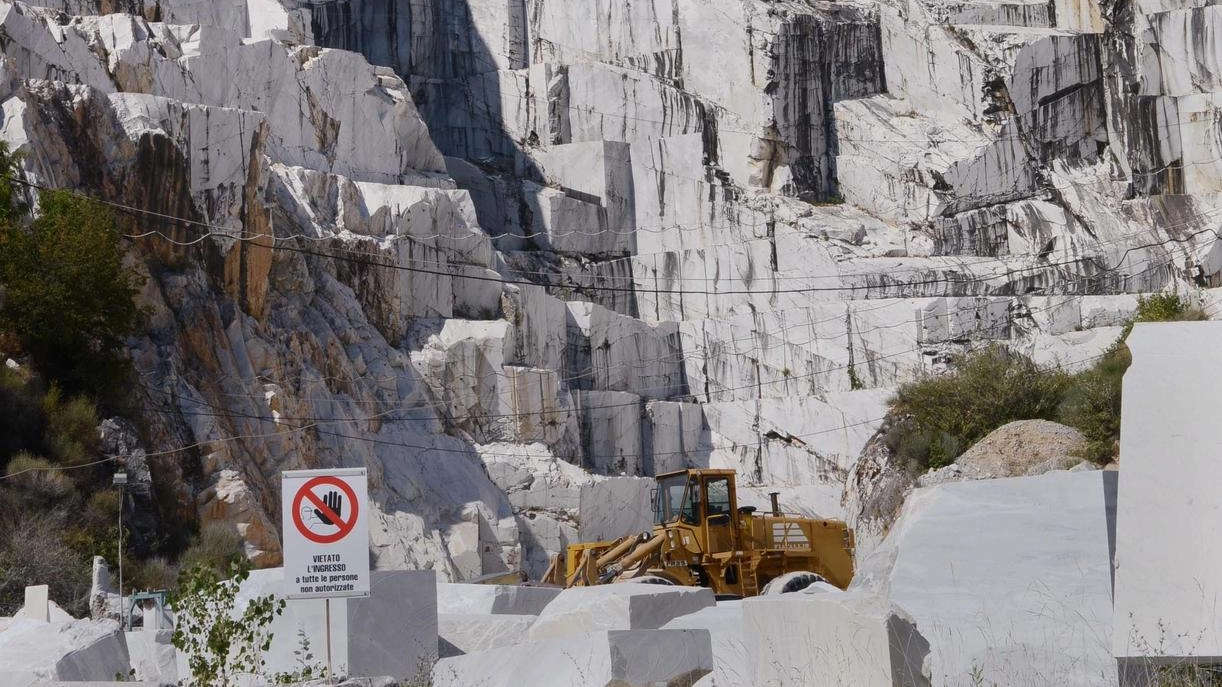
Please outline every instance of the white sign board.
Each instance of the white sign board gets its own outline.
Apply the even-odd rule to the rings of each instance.
[[[282,471],[282,531],[285,581],[289,590],[288,598],[330,598],[368,596],[370,592],[367,477],[365,468],[350,469]]]

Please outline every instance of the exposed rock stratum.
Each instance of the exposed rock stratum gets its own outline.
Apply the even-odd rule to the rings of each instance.
[[[0,3],[2,137],[22,152],[29,181],[91,194],[128,208],[131,258],[149,278],[139,298],[151,313],[148,332],[132,342],[150,476],[206,521],[234,522],[257,564],[279,562],[279,473],[282,469],[366,466],[377,512],[370,530],[376,566],[436,568],[445,580],[522,566],[534,573],[576,533],[579,488],[606,475],[644,475],[694,464],[737,468],[742,482],[778,490],[827,516],[842,516],[845,479],[885,416],[889,390],[965,347],[998,340],[1044,363],[1082,368],[1113,343],[1139,292],[1219,284],[1222,268],[1216,233],[1222,183],[1222,66],[1212,40],[1222,9],[1200,0],[1006,2],[737,0],[45,0]]]

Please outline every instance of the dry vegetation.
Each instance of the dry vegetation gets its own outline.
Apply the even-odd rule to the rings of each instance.
[[[928,376],[902,386],[892,400],[891,411],[896,418],[886,438],[888,445],[914,473],[947,465],[978,440],[1004,424],[1017,420],[1038,419],[1052,420],[1080,429],[1087,439],[1080,456],[1102,465],[1116,458],[1118,451],[1122,378],[1132,359],[1125,342],[1133,323],[1205,319],[1204,313],[1176,294],[1161,294],[1139,298],[1137,310],[1117,342],[1090,368],[1074,375],[1055,368],[1041,368],[1024,356],[996,344],[955,358],[948,373]]]

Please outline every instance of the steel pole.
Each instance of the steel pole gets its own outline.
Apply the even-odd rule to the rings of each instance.
[[[118,593],[120,605],[120,622],[124,630],[129,629],[126,607],[125,608],[123,593],[123,565],[122,561],[123,531],[122,519],[125,493],[125,487],[120,484],[120,501],[118,519],[118,558],[119,576]]]

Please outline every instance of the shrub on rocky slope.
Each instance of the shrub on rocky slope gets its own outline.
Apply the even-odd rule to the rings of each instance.
[[[1053,420],[1079,429],[1087,438],[1080,451],[1081,457],[1103,465],[1117,457],[1122,379],[1132,359],[1124,342],[1134,322],[1205,320],[1205,314],[1177,294],[1158,294],[1139,298],[1137,310],[1114,345],[1106,351],[1092,367],[1073,375],[1056,368],[1042,368],[1021,354],[996,345],[953,358],[949,373],[930,375],[901,386],[890,406],[895,418],[885,439],[888,446],[914,474],[948,465],[963,452],[997,428],[1014,421],[1038,419]]]
[[[1158,294],[1138,299],[1137,311],[1126,327],[1121,337],[1100,359],[1093,367],[1075,376],[1073,384],[1068,388],[1059,410],[1059,421],[1078,428],[1085,434],[1087,440],[1082,449],[1081,456],[1097,463],[1106,463],[1118,456],[1122,379],[1131,362],[1131,354],[1124,343],[1135,322],[1195,321],[1207,319],[1206,314],[1176,294]]]
[[[124,350],[125,338],[136,332],[141,315],[133,299],[139,278],[125,264],[118,221],[105,207],[66,192],[42,192],[37,199],[38,213],[31,213],[25,186],[13,181],[0,184],[0,364],[0,457],[0,585],[0,616],[20,607],[25,585],[50,584],[52,597],[75,615],[87,614],[91,556],[102,555],[112,562],[118,557],[120,494],[110,484],[115,465],[107,460],[98,431],[101,416],[128,406],[130,366]],[[128,581],[157,585],[167,576],[157,562],[145,571],[133,554],[151,556],[166,546],[164,541],[136,542],[125,535]],[[0,177],[18,179],[16,159],[0,144]]]
[[[1053,419],[1071,380],[1070,376],[1059,371],[1042,369],[1023,355],[999,346],[992,346],[954,359],[949,374],[929,376],[901,386],[892,402],[892,412],[904,418],[892,428],[888,443],[903,461],[922,470],[947,465],[966,449],[995,429],[1010,422],[1027,419]]]

